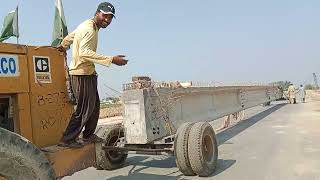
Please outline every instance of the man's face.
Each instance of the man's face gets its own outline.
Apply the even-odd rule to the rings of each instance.
[[[110,25],[113,19],[113,15],[111,14],[104,14],[101,12],[97,12],[96,14],[97,26],[100,28],[105,28]]]

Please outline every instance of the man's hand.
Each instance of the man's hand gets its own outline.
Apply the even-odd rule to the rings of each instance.
[[[125,55],[116,55],[118,56],[114,56],[112,60],[112,63],[118,65],[118,66],[122,66],[127,64],[128,60],[124,59],[125,57]]]
[[[66,55],[66,49],[61,45],[60,44],[57,48],[58,50]]]

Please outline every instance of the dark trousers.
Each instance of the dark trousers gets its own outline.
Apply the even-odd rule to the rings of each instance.
[[[100,101],[98,92],[97,87],[97,75],[72,75],[71,78],[72,89],[77,100],[76,110],[72,115],[69,123],[63,135],[62,140],[65,142],[69,142],[77,138],[81,132],[84,127],[85,129],[83,132],[83,138],[88,138],[94,134],[97,124],[99,116],[100,110]]]

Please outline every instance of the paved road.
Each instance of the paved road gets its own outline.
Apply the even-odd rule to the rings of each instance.
[[[63,180],[104,180],[108,179],[133,180],[139,180],[148,179],[152,180],[183,179],[204,179],[227,180],[233,179],[242,180],[281,180],[285,179],[296,180],[316,180],[320,179],[320,100],[303,104],[290,105],[286,104],[277,104],[267,107],[260,106],[246,111],[246,115],[247,119],[235,124],[231,127],[216,134],[219,142],[219,152],[218,169],[211,177],[205,178],[183,176],[176,167],[175,161],[173,157],[158,156],[139,156],[133,155],[129,156],[126,166],[120,169],[112,171],[100,171],[90,168],[79,172],[70,177],[63,178]],[[221,120],[213,123],[215,129],[221,124]]]

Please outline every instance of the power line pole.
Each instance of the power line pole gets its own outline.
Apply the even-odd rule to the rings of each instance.
[[[313,77],[316,90],[317,89],[319,89],[319,86],[317,76],[314,72],[313,74]]]

